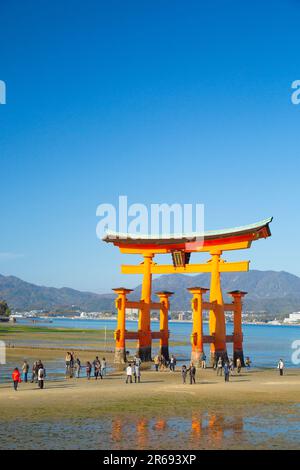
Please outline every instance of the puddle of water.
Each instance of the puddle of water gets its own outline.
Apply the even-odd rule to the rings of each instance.
[[[59,421],[27,421],[15,420],[0,427],[5,431],[0,440],[0,448],[17,449],[116,449],[169,449],[174,450],[187,449],[262,448],[300,448],[300,410],[296,407],[291,408],[289,412],[275,414],[246,416],[240,415],[234,416],[217,413],[194,413],[190,417],[150,418],[138,418],[130,416],[123,418],[118,417],[98,419],[78,419]]]

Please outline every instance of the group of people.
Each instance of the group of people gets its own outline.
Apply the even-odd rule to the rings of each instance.
[[[95,380],[100,379],[102,380],[103,378],[106,374],[107,367],[107,363],[105,358],[104,356],[101,360],[97,355],[91,364],[90,360],[86,362],[86,375],[88,380],[90,380],[92,373],[92,371],[95,379]]]
[[[225,360],[220,356],[215,362],[213,366],[213,368],[217,371],[217,375],[223,376],[223,370],[224,372],[224,377],[226,382],[230,381],[229,380],[230,375],[234,375],[235,368],[236,366],[237,373],[240,374],[242,367],[242,362],[241,358],[238,357],[234,364],[234,360],[231,358]],[[245,367],[247,371],[249,371],[251,367],[252,362],[248,356],[247,356],[244,362]]]
[[[168,359],[167,359],[162,355],[156,355],[153,360],[155,368],[156,371],[169,369],[174,372],[175,370],[177,361],[175,356],[173,355]]]
[[[241,359],[237,358],[234,364],[233,358],[225,359],[220,356],[214,363],[213,368],[217,373],[218,377],[224,374],[225,382],[229,382],[230,375],[234,375],[235,367],[239,375],[243,365]],[[92,373],[95,379],[102,379],[106,375],[107,363],[104,356],[101,360],[97,355],[93,362],[87,361],[85,366],[87,379],[90,380]],[[75,357],[74,352],[67,352],[65,360],[66,376],[70,378],[75,377],[79,378],[82,366],[79,357]],[[141,379],[141,359],[137,354],[130,363],[126,367],[126,383],[133,383],[133,378],[135,383],[140,383]],[[46,371],[41,359],[33,362],[31,372],[31,383],[37,383],[40,389],[44,389],[44,383],[46,376]],[[30,368],[28,362],[24,360],[21,371],[17,367],[13,370],[12,375],[14,390],[18,391],[18,385],[23,381],[28,383],[28,376]],[[156,355],[154,358],[154,365],[156,371],[169,368],[174,373],[177,361],[173,354],[167,361],[163,356]],[[190,384],[196,384],[196,367],[192,361],[188,367],[184,364],[181,368],[182,383],[186,384],[187,377],[188,375]],[[281,358],[276,366],[282,377],[285,365]],[[252,361],[247,356],[244,362],[246,370],[250,370]],[[206,369],[206,358],[204,353],[200,361],[200,368]]]
[[[93,361],[94,362],[87,361],[85,365],[86,376],[89,381],[92,375],[92,373],[96,380],[100,378],[101,380],[106,374],[107,364],[104,356],[101,360],[97,355]],[[81,368],[82,370],[82,365],[79,357],[75,356],[74,352],[67,352],[65,359],[65,374],[66,378],[74,378],[72,377],[80,378]]]
[[[226,382],[228,382],[230,375],[234,374],[235,365],[233,359],[229,359],[225,360],[220,356],[214,363],[213,367],[217,372],[217,376],[222,376],[224,371],[224,377]],[[184,385],[186,382],[186,380],[188,373],[190,378],[190,384],[195,384],[196,370],[195,366],[192,361],[188,367],[182,364],[181,372],[183,383]],[[205,354],[203,354],[200,361],[200,366],[202,369],[206,369],[206,358]],[[236,366],[238,374],[240,373],[242,366],[242,362],[240,358],[237,358],[236,362]],[[245,358],[245,366],[248,371],[251,366],[251,361],[249,357]],[[277,366],[281,369],[281,364]]]
[[[140,357],[136,355],[133,360],[133,362],[128,364],[126,368],[126,384],[129,383],[133,383],[133,376],[134,378],[134,382],[136,383],[140,383],[141,377],[141,361]]]
[[[182,365],[181,372],[183,382],[185,385],[187,376],[189,373],[190,383],[191,385],[196,383],[195,376],[196,378],[196,368],[192,361],[189,366],[188,368],[186,365]]]
[[[33,362],[32,368],[31,383],[37,383],[40,389],[44,389],[44,383],[46,375],[46,371],[44,366],[41,360],[38,360]],[[12,378],[15,392],[17,391],[19,383],[23,382],[22,381],[22,377],[23,375],[23,380],[26,384],[28,381],[28,376],[30,367],[27,361],[25,359],[22,368],[22,374],[17,367],[13,370],[12,374]]]

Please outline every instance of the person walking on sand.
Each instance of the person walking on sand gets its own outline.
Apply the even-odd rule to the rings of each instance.
[[[126,385],[128,382],[128,380],[131,384],[132,382],[132,376],[133,370],[132,372],[132,367],[131,362],[126,368]]]
[[[88,361],[87,360],[86,367],[86,375],[88,380],[90,380],[92,369],[92,364]]]
[[[240,374],[242,365],[241,363],[241,359],[239,358],[237,358],[236,363],[237,370],[238,374]]]
[[[156,372],[158,372],[160,364],[160,360],[159,355],[156,355],[154,358],[154,364]]]
[[[223,362],[221,356],[218,358],[217,365],[217,376],[220,376],[218,375],[222,376]]]
[[[77,357],[75,361],[75,377],[78,378],[80,377],[81,366],[81,362],[79,358]]]
[[[43,389],[44,387],[44,381],[46,376],[46,372],[43,365],[41,364],[38,371],[38,385],[40,389]]]
[[[162,371],[166,369],[166,365],[167,363],[165,357],[162,355],[159,356],[160,367],[159,367],[161,371]]]
[[[175,372],[176,360],[175,356],[173,355],[171,355],[169,366],[170,370],[171,371]]]
[[[65,378],[70,377],[70,373],[71,357],[71,353],[69,352],[67,352],[65,359]]]
[[[34,361],[32,368],[32,372],[31,383],[36,382],[37,384],[38,377],[37,379],[38,369],[38,361]]]
[[[280,376],[283,376],[284,364],[283,360],[281,358],[278,363],[277,367],[279,371]]]
[[[197,383],[195,382],[196,368],[192,362],[191,361],[190,366],[188,370],[190,377],[190,383],[191,385]]]
[[[183,383],[184,384],[186,384],[186,379],[188,370],[186,366],[187,365],[182,365],[181,372]]]
[[[134,377],[135,383],[140,383],[141,374],[140,369],[140,364],[141,364],[138,360],[134,365]]]
[[[224,372],[225,382],[229,382],[230,368],[228,361],[227,360],[224,364]]]
[[[101,375],[102,377],[106,376],[106,371],[107,365],[105,357],[103,357],[101,361]]]
[[[206,369],[206,356],[204,352],[202,354],[201,363],[201,367],[202,369]]]
[[[247,372],[248,371],[250,371],[251,363],[251,361],[249,357],[246,357],[245,364]]]
[[[134,358],[134,365],[136,365],[140,367],[142,362],[139,356],[140,355],[136,355]]]
[[[101,366],[98,355],[93,362],[94,370],[94,374],[95,380],[97,380],[99,376],[102,380],[101,370]]]
[[[28,363],[25,359],[22,367],[23,379],[24,383],[27,383],[28,381],[29,364]]]
[[[70,378],[73,378],[74,377],[75,361],[75,355],[73,350],[70,354]]]
[[[12,377],[14,389],[16,392],[18,388],[18,384],[21,383],[21,375],[18,368],[17,367],[13,370],[12,375]]]

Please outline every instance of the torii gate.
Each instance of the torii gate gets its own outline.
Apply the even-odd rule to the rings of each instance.
[[[227,262],[220,257],[224,251],[238,250],[250,248],[253,241],[271,236],[269,225],[273,219],[270,218],[254,224],[230,229],[205,232],[200,243],[197,233],[192,237],[173,238],[170,234],[167,238],[136,237],[129,234],[125,235],[110,231],[102,240],[112,243],[120,249],[121,253],[130,254],[139,254],[143,256],[143,262],[138,265],[122,265],[121,272],[125,274],[143,274],[141,301],[128,301],[127,296],[132,290],[121,287],[114,290],[118,296],[116,300],[116,305],[118,312],[118,325],[115,333],[116,345],[115,362],[125,363],[126,359],[126,340],[137,340],[138,353],[142,361],[151,361],[152,339],[160,339],[160,352],[168,359],[168,340],[169,336],[168,323],[169,299],[173,292],[158,292],[159,302],[151,301],[152,281],[152,274],[196,273],[207,272],[211,273],[210,289],[198,287],[190,288],[189,292],[193,295],[192,302],[193,317],[192,348],[191,360],[198,362],[203,352],[203,343],[210,343],[212,361],[227,357],[226,342],[233,342],[235,362],[239,356],[243,364],[243,343],[241,314],[242,310],[242,299],[246,292],[240,291],[233,291],[229,293],[233,299],[232,304],[224,304],[221,286],[220,274],[224,272],[249,271],[249,261]],[[139,308],[138,332],[128,332],[126,329],[126,308]],[[151,332],[150,315],[152,310],[160,310],[160,332]],[[232,311],[234,315],[234,334],[226,337],[225,311]],[[206,263],[196,264],[189,264],[191,253],[204,253],[210,253],[210,258]],[[153,260],[156,255],[170,253],[173,261],[173,265],[157,265]],[[209,310],[209,335],[203,337],[202,322],[202,310]],[[203,301],[203,295],[210,290],[209,302]]]

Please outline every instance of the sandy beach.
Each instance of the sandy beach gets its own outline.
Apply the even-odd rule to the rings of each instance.
[[[224,448],[299,448],[300,412],[299,404],[300,382],[300,370],[287,370],[283,377],[279,377],[277,370],[253,370],[232,376],[229,383],[225,383],[223,377],[218,377],[212,369],[198,370],[196,385],[182,384],[180,370],[174,372],[148,370],[142,370],[142,380],[140,384],[126,384],[123,370],[112,372],[102,380],[87,380],[84,376],[79,379],[63,379],[46,381],[45,390],[39,390],[36,384],[21,383],[18,392],[13,391],[12,383],[0,384],[1,416],[1,448],[33,448],[37,445],[48,448]],[[61,350],[33,350],[14,348],[8,351],[9,361],[19,362],[25,355],[29,359],[40,356],[47,362],[61,359]],[[174,426],[181,437],[177,442],[173,441]],[[262,432],[251,430],[251,423],[258,427],[261,420]],[[95,441],[94,434],[86,433],[85,429],[93,429],[100,439]],[[90,357],[90,352],[84,352],[81,358]],[[270,433],[265,430],[271,425]],[[164,439],[158,439],[161,432]],[[113,358],[108,354],[108,362]]]
[[[225,383],[224,377],[218,377],[213,369],[197,370],[196,385],[183,384],[179,366],[174,374],[168,370],[156,372],[151,363],[143,364],[140,384],[126,384],[124,369],[114,367],[112,332],[107,332],[107,341],[103,350],[103,332],[18,326],[1,328],[1,338],[7,343],[7,359],[5,379],[1,368],[0,398],[1,408],[1,434],[0,447],[12,449],[77,449],[207,449],[300,448],[300,370],[286,368],[283,378],[279,376],[277,369],[254,368],[231,376],[229,383]],[[79,379],[63,377],[65,353],[69,347],[80,357],[82,364],[98,355],[106,357],[109,367],[107,376],[102,380],[86,379],[84,366]],[[25,357],[31,365],[35,359],[42,359],[47,371],[47,377],[44,390],[40,390],[35,383],[21,383],[16,393],[13,389],[10,373],[15,366],[21,367]]]

